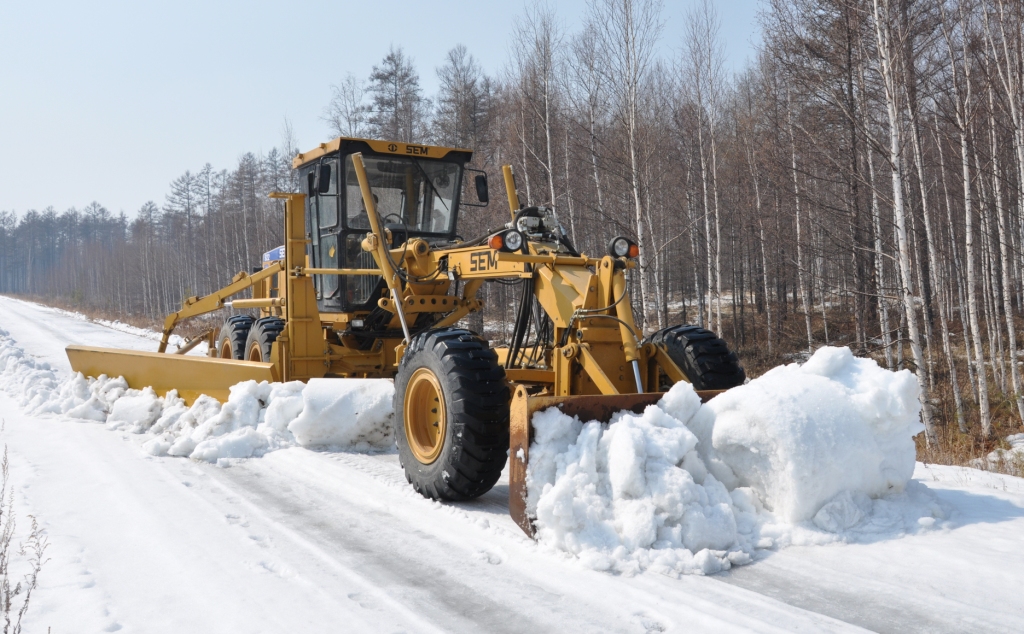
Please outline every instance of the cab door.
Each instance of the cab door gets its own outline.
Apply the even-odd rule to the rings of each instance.
[[[315,196],[310,197],[311,210],[309,216],[311,247],[311,266],[315,268],[340,268],[339,236],[341,229],[341,202],[339,194],[339,162],[337,156],[321,158],[315,171],[316,179]],[[341,310],[340,275],[315,275],[314,280],[318,302],[318,309],[323,312],[337,312]]]

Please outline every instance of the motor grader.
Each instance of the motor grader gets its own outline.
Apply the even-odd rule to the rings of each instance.
[[[469,168],[470,150],[341,137],[294,158],[303,193],[272,193],[284,202],[284,246],[264,254],[262,266],[235,276],[230,285],[206,296],[187,298],[181,309],[167,317],[157,353],[68,346],[72,368],[90,376],[123,375],[131,387],[151,386],[161,395],[174,388],[188,403],[204,393],[225,401],[230,386],[245,380],[286,381],[326,377],[394,378],[395,434],[401,462],[410,483],[425,497],[443,500],[470,500],[490,490],[510,459],[509,508],[514,520],[531,536],[534,528],[525,505],[532,413],[552,406],[584,420],[605,420],[621,409],[640,411],[677,381],[690,381],[704,400],[745,380],[735,355],[715,334],[694,326],[675,326],[643,339],[635,324],[625,274],[635,268],[639,248],[627,237],[613,237],[604,256],[577,253],[551,208],[520,203],[511,166],[502,168],[511,217],[477,239],[465,240],[456,233],[459,213],[489,203],[486,173]],[[488,281],[518,286],[519,299],[512,334],[506,344],[490,346],[483,335],[457,325],[469,314],[483,309],[477,292]],[[223,325],[169,352],[170,335],[183,320],[226,308],[258,311],[258,318],[243,313],[228,317]],[[209,342],[209,357],[185,355],[202,341]],[[464,191],[475,190],[476,202],[462,200]],[[473,188],[462,181],[471,173]],[[252,297],[234,298],[249,289]]]

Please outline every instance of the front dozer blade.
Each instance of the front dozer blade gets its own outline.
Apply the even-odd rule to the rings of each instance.
[[[533,436],[532,419],[536,412],[555,407],[568,416],[577,416],[582,422],[597,421],[607,423],[617,411],[628,410],[639,414],[649,405],[657,403],[665,393],[569,396],[531,396],[523,386],[518,386],[511,403],[510,416],[510,451],[509,508],[512,519],[532,538],[536,531],[532,517],[527,513],[527,498],[526,475],[529,462],[529,451]],[[704,403],[725,390],[696,391]]]
[[[112,377],[124,376],[130,387],[138,389],[151,386],[161,397],[174,388],[189,406],[203,393],[223,402],[227,401],[230,386],[247,380],[264,381],[277,381],[273,364],[257,362],[162,353],[80,346],[67,346],[66,351],[73,370],[87,376],[98,377],[102,374]]]

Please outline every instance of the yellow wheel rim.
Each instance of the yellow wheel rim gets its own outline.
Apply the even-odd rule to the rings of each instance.
[[[446,413],[443,393],[438,380],[432,371],[426,368],[420,368],[414,372],[407,386],[404,399],[404,428],[409,447],[417,460],[423,464],[431,464],[439,457],[444,444],[446,425]]]
[[[229,338],[225,338],[222,344],[221,349],[220,358],[229,359],[233,358],[232,344]]]
[[[263,362],[262,353],[262,348],[258,342],[253,342],[249,349],[248,360],[250,361]]]

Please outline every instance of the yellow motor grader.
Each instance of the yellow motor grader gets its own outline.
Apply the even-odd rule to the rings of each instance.
[[[230,386],[245,380],[288,381],[324,377],[394,378],[395,437],[408,481],[426,498],[465,501],[489,491],[510,459],[509,513],[528,534],[534,534],[526,509],[526,478],[533,413],[552,406],[585,420],[606,420],[621,409],[641,410],[677,381],[690,381],[703,399],[745,381],[736,357],[715,334],[695,326],[675,326],[643,338],[635,325],[625,274],[634,267],[639,248],[627,237],[613,237],[604,256],[577,253],[551,208],[520,204],[511,167],[502,168],[511,219],[476,239],[464,240],[455,231],[460,210],[489,203],[486,173],[468,168],[470,150],[341,137],[294,158],[304,193],[271,193],[284,201],[284,246],[264,254],[262,267],[236,275],[229,285],[204,297],[189,297],[178,312],[167,316],[157,353],[70,346],[66,349],[73,369],[89,376],[123,376],[132,387],[152,386],[161,395],[174,388],[188,403],[204,393],[225,401]],[[457,326],[465,316],[482,308],[477,292],[489,280],[520,287],[513,330],[507,345],[491,347],[482,335]],[[259,318],[241,313],[172,352],[167,350],[171,333],[183,320],[227,308],[258,310]],[[204,340],[209,343],[209,357],[185,354]],[[464,191],[472,190],[478,202],[461,201]],[[466,173],[474,175],[472,188],[463,186]],[[250,288],[251,298],[231,299]]]

